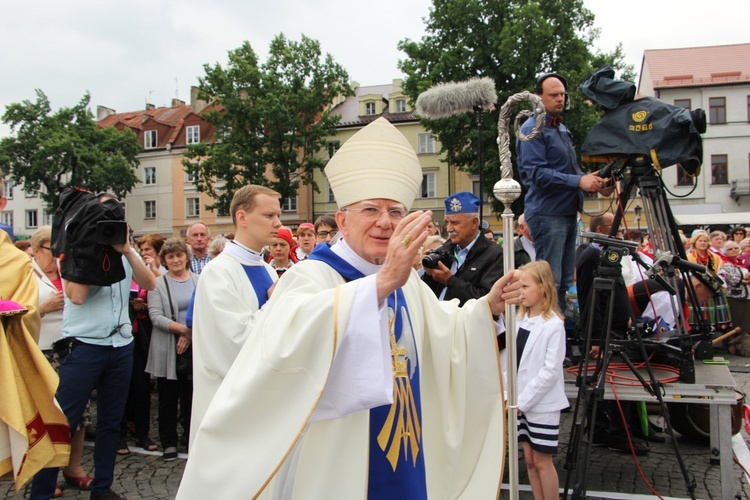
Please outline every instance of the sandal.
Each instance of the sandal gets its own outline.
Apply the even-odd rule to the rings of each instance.
[[[52,497],[53,498],[60,498],[64,495],[63,494],[61,486],[62,485],[56,484],[54,493]]]
[[[86,491],[90,489],[91,482],[95,479],[92,476],[88,475],[77,477],[67,475],[63,471],[63,476],[67,485],[75,487],[80,490]]]
[[[129,455],[130,451],[126,440],[122,439],[121,439],[118,446],[117,451],[117,455],[124,456]]]
[[[151,439],[150,437],[146,436],[137,440],[137,446],[138,446],[147,451],[156,451],[158,447]]]

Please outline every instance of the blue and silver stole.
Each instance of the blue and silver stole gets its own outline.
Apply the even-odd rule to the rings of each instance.
[[[370,421],[368,489],[368,499],[384,499],[407,498],[411,500],[427,499],[421,418],[420,384],[416,343],[406,302],[402,290],[398,290],[388,297],[389,319],[389,329],[394,379],[394,402],[390,405],[384,405],[370,410]],[[329,265],[348,281],[363,278],[363,274],[330,250],[329,244],[317,246],[308,259],[322,261]]]

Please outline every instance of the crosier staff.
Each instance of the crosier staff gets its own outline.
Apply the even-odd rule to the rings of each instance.
[[[514,214],[511,208],[512,204],[521,194],[521,186],[513,177],[510,148],[509,125],[511,116],[518,103],[531,102],[537,118],[532,133],[527,136],[520,131],[521,119],[533,115],[528,109],[519,112],[514,123],[516,136],[520,141],[533,141],[543,130],[546,117],[545,109],[540,98],[532,93],[525,91],[511,96],[501,108],[498,121],[498,144],[502,178],[493,186],[493,194],[505,206],[502,214],[503,228],[504,274],[512,272],[515,267],[512,235]],[[505,302],[506,345],[508,365],[507,370],[507,403],[508,419],[509,479],[510,498],[514,500],[518,498],[518,446],[517,423],[518,398],[516,336],[516,316],[515,305]]]

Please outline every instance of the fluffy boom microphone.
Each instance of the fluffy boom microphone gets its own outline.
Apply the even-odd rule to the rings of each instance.
[[[426,118],[441,118],[464,112],[473,111],[475,106],[480,106],[487,108],[497,103],[494,81],[488,77],[474,78],[464,82],[452,82],[439,84],[420,94],[415,102],[416,114]]]

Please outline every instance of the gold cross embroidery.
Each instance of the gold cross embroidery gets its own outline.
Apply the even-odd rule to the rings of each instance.
[[[404,446],[404,460],[408,457],[410,450],[413,463],[415,466],[420,449],[421,437],[421,428],[415,400],[408,372],[408,361],[406,349],[397,344],[394,331],[395,327],[395,311],[389,309],[389,330],[394,378],[394,401],[384,424],[377,438],[378,443],[383,452],[387,449],[386,456],[395,472],[396,470],[402,442]],[[402,337],[411,333],[403,331]],[[413,364],[417,360],[411,360]],[[398,307],[396,302],[396,312]]]

